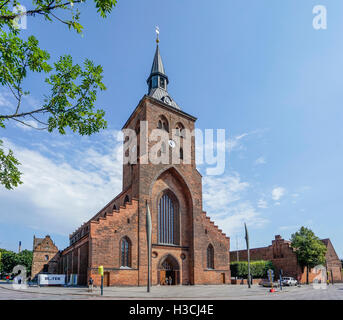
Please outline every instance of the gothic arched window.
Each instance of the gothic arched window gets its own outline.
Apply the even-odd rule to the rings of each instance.
[[[157,128],[159,129],[166,130],[164,131],[169,132],[169,126],[168,121],[165,116],[161,115],[159,120],[158,123]]]
[[[121,239],[121,266],[124,267],[131,267],[131,242],[129,238],[127,237],[125,237]]]
[[[182,124],[183,123],[177,123],[175,130],[175,135],[177,136],[181,136],[179,137],[184,138],[185,134],[184,127]]]
[[[160,199],[158,205],[158,235],[159,243],[172,244],[179,244],[178,235],[179,226],[178,215],[178,207],[176,202],[173,198],[169,193],[164,193]]]
[[[207,248],[207,268],[210,269],[214,269],[214,249],[212,245],[213,244],[209,244]]]

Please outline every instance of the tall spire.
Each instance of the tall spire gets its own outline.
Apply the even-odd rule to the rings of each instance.
[[[154,75],[155,74],[160,74],[165,76],[166,77],[164,68],[162,60],[160,53],[159,46],[157,42],[157,44],[155,54],[151,70],[151,72],[150,76]]]
[[[165,72],[159,48],[159,29],[160,28],[156,27],[156,49],[152,66],[150,74],[147,80],[147,82],[149,89],[148,95],[165,103],[175,108],[180,109],[180,108],[176,103],[169,95],[167,89],[167,85],[169,84],[169,80]]]
[[[149,78],[148,77],[147,81],[149,88],[149,94],[152,89],[156,88],[160,88],[164,90],[167,90],[167,85],[169,82],[168,77],[166,76],[159,48],[159,28],[160,27],[156,26],[156,49],[154,58]]]

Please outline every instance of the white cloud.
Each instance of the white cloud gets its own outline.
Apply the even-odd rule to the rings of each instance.
[[[258,208],[264,209],[268,208],[268,204],[267,201],[266,201],[262,199],[261,198],[258,202],[257,207],[258,205]]]
[[[261,156],[260,158],[259,156],[259,158],[255,160],[254,164],[257,165],[267,164],[266,163],[266,162],[265,158]]]
[[[229,138],[226,144],[227,144],[227,148],[229,152],[233,151],[234,150],[239,150],[243,149],[243,147],[241,143],[241,139],[242,139],[248,135],[250,134],[248,133],[242,133],[244,134],[237,135]]]
[[[2,107],[6,109],[10,109],[13,108],[14,105],[12,100],[13,100],[10,93],[8,92],[3,91],[1,92],[0,93],[0,107]]]
[[[229,138],[227,142],[227,148],[229,152],[234,151],[240,150],[244,150],[245,148],[242,143],[243,138],[245,138],[249,136],[256,135],[257,135],[259,139],[268,129],[256,129],[256,130],[239,134]]]
[[[284,195],[286,191],[286,189],[282,187],[277,187],[272,190],[272,199],[276,201],[280,200]]]
[[[251,204],[249,201],[245,201],[237,204],[237,205],[227,208],[226,215],[224,216],[215,217],[215,222],[227,235],[232,237],[232,235],[242,233],[244,226],[245,221],[249,227],[250,226],[255,228],[259,228],[265,226],[268,222],[268,220],[260,216],[260,215]]]
[[[203,179],[203,193],[204,207],[207,211],[207,213],[226,234],[231,236],[241,231],[244,222],[255,227],[260,227],[266,224],[268,221],[261,217],[249,200],[244,199],[245,194],[250,185],[248,182],[241,181],[240,176],[236,173],[219,177],[211,176],[205,176]]]
[[[281,226],[277,229],[284,231],[291,230],[296,230],[300,228],[299,225],[292,225],[288,226]]]
[[[241,199],[241,192],[245,191],[249,186],[249,182],[242,182],[238,174],[232,174],[234,175],[219,176],[221,177],[211,176],[205,176],[203,179],[203,199],[206,203],[206,207],[213,212],[217,212],[226,207],[231,203]]]
[[[122,179],[121,144],[112,139],[107,139],[105,135],[101,144],[102,148],[98,148],[90,142],[84,147],[72,145],[67,151],[72,160],[67,161],[62,158],[58,159],[46,156],[39,152],[31,150],[27,147],[21,147],[3,139],[6,145],[12,149],[22,165],[20,169],[23,173],[23,185],[11,191],[0,188],[1,218],[5,221],[27,225],[42,231],[66,235],[72,232],[80,225],[91,217],[117,194],[121,191]]]

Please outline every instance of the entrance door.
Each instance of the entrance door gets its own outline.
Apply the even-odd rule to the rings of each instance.
[[[110,276],[109,272],[104,272],[104,286],[106,286],[106,287],[110,285]]]
[[[179,284],[179,267],[178,263],[176,259],[170,255],[166,257],[160,262],[159,267],[159,281],[160,285],[175,285]]]
[[[225,273],[222,273],[222,283],[225,284]]]
[[[160,285],[165,285],[166,283],[166,271],[164,270],[160,270]]]

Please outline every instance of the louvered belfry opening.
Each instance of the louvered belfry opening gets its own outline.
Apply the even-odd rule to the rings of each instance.
[[[176,200],[169,192],[165,192],[162,196],[159,201],[158,208],[158,235],[159,243],[166,244],[170,244],[179,245],[179,222],[178,205]]]

